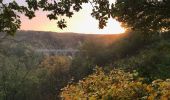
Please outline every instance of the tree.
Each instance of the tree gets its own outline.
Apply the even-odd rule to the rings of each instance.
[[[62,28],[66,27],[65,23],[66,23],[64,19],[60,19],[59,21],[58,18],[58,16],[61,16],[72,17],[74,11],[79,11],[81,8],[82,3],[86,3],[88,1],[86,0],[66,0],[58,0],[60,1],[55,0],[51,0],[51,2],[48,2],[48,0],[25,0],[26,4],[27,5],[19,5],[16,1],[12,1],[8,3],[4,3],[4,1],[2,0],[0,0],[0,32],[5,32],[9,35],[14,35],[14,34],[18,28],[20,28],[21,21],[20,20],[20,14],[24,14],[26,16],[30,19],[33,19],[31,18],[35,17],[35,11],[41,9],[44,11],[51,11],[51,14],[47,15],[48,18],[52,20],[52,19],[58,20],[58,23],[58,27]],[[70,9],[74,8],[73,9],[73,10]]]
[[[42,58],[41,56],[36,54],[31,48],[25,45],[21,44],[13,44],[12,46],[8,44],[0,44],[0,46],[4,49],[0,49],[0,92],[0,100],[36,100],[42,96],[40,92],[40,88],[39,86],[41,82],[41,80],[45,77],[41,77],[38,73],[42,73],[39,67],[37,67]]]
[[[0,0],[0,32],[5,32],[9,35],[14,35],[17,29],[20,28],[21,21],[20,20],[20,14],[24,14],[26,16],[30,19],[33,19],[31,18],[35,17],[35,11],[42,9],[43,11],[47,11],[51,13],[46,16],[51,20],[57,20],[58,27],[62,29],[66,27],[66,21],[63,19],[61,19],[61,16],[69,17],[70,19],[74,13],[80,11],[78,10],[82,9],[82,4],[86,3],[90,3],[93,7],[93,9],[91,15],[97,19],[98,21],[99,19],[99,28],[104,28],[106,25],[108,18],[110,18],[110,7],[109,0],[91,0],[93,1],[87,0],[51,0],[50,2],[47,0],[25,0],[26,2],[27,3],[23,6],[24,5],[19,5],[16,1],[12,1],[6,4],[2,1],[4,0]]]
[[[41,87],[41,91],[44,92],[45,96],[44,95],[44,100],[54,100],[58,99],[58,96],[60,92],[60,89],[64,87],[70,80],[71,76],[70,78],[69,72],[71,61],[72,60],[65,56],[51,56],[49,57],[45,57],[40,64],[41,70],[44,70],[47,75],[46,76],[45,78],[44,76],[44,81],[42,83],[40,87]]]
[[[21,21],[20,20],[20,14],[24,14],[26,16],[30,19],[31,19],[36,16],[34,15],[35,11],[42,9],[43,11],[47,11],[51,13],[46,16],[51,20],[57,20],[58,27],[62,29],[66,27],[66,21],[63,19],[59,17],[64,16],[71,18],[70,17],[76,12],[80,11],[81,8],[82,10],[82,4],[86,3],[90,3],[93,7],[91,15],[96,19],[99,21],[99,28],[103,28],[106,26],[108,18],[114,18],[120,22],[121,22],[126,26],[130,27],[132,29],[138,29],[146,31],[156,32],[169,31],[170,27],[170,1],[168,0],[119,0],[115,3],[109,3],[109,0],[56,0],[51,0],[50,2],[47,0],[25,0],[27,4],[23,5],[19,5],[16,1],[12,1],[8,3],[4,3],[4,0],[0,0],[0,32],[5,32],[9,35],[14,35],[14,34],[18,28],[20,28]]]
[[[168,0],[117,0],[116,4],[114,6],[112,3],[111,13],[112,17],[119,21],[124,23],[124,26],[127,26],[132,28],[132,29],[150,32],[158,32],[169,31],[170,29],[170,1]]]

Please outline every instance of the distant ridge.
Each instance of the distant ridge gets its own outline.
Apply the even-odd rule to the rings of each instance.
[[[6,40],[2,41],[4,42],[19,43],[24,43],[30,45],[35,49],[65,49],[70,48],[77,49],[83,42],[88,41],[94,41],[101,42],[110,43],[123,36],[125,35],[123,34],[111,34],[107,35],[103,34],[91,34],[73,33],[67,33],[69,32],[63,33],[53,32],[35,31],[19,30],[14,37],[10,37]]]

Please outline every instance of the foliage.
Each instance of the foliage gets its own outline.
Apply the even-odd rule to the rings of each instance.
[[[9,3],[5,3],[4,0],[1,0],[0,3],[0,9],[1,7],[0,14],[0,32],[6,32],[10,35],[13,35],[18,28],[20,28],[20,25],[21,23],[19,14],[23,14],[29,18],[29,19],[33,19],[31,18],[35,17],[35,11],[42,9],[44,11],[51,11],[51,14],[47,15],[47,16],[51,21],[51,19],[55,19],[57,20],[59,15],[66,15],[67,17],[71,17],[73,14],[72,10],[71,12],[70,10],[73,4],[77,2],[71,2],[67,0],[58,2],[54,0],[51,2],[46,1],[48,0],[25,0],[25,4],[27,5],[21,5],[19,4],[15,1],[10,1]],[[65,25],[65,20],[63,19],[59,21],[58,22],[58,26],[61,28],[67,27]],[[78,1],[77,4],[77,5],[73,6],[73,8],[77,7],[77,9],[73,9],[77,11],[81,8],[80,7],[80,5]],[[87,1],[82,1],[85,2]],[[79,6],[77,6],[78,4]]]
[[[42,75],[45,74],[45,76],[42,83],[41,82],[40,88],[41,86],[41,91],[45,93],[44,95],[44,99],[42,100],[48,100],[46,99],[54,100],[58,99],[58,95],[60,91],[60,89],[64,87],[71,79],[71,77],[69,75],[69,70],[71,62],[71,61],[68,57],[60,56],[51,56],[49,57],[45,57],[42,62],[41,62],[39,66],[40,66],[41,70],[41,71],[39,72],[44,71],[42,74]]]
[[[111,15],[119,21],[125,23],[122,25],[130,27],[133,29],[143,31],[147,34],[150,32],[154,32],[154,33],[158,32],[169,31],[170,27],[169,28],[170,22],[170,13],[169,9],[170,5],[170,1],[168,0],[117,0],[116,4],[114,5],[112,5],[111,14]]]
[[[142,79],[137,77],[135,73],[131,74],[132,73],[123,72],[125,71],[116,69],[112,71],[108,74],[104,73],[101,69],[102,68],[98,68],[94,74],[90,75],[82,80],[75,84],[68,85],[67,87],[63,88],[63,90],[61,94],[62,99],[67,100],[83,99],[88,100],[88,99],[93,100],[130,100],[137,99],[148,100],[161,99],[168,100],[170,96],[170,90],[169,88],[170,84],[169,80],[165,81],[161,80],[157,80],[153,81],[154,82],[150,84],[146,84],[142,82]]]
[[[93,70],[94,66],[93,62],[90,61],[86,59],[84,59],[84,57],[79,56],[74,58],[70,67],[70,68],[69,72],[71,76],[74,80],[75,81],[77,81],[83,78],[92,73],[92,68]]]
[[[104,71],[99,68],[96,72],[90,75],[83,69],[88,69],[89,67],[87,63],[87,67],[80,67],[82,63],[75,68],[75,72],[79,67],[80,72],[87,73],[82,77],[89,76],[83,79],[77,83],[70,84],[64,88],[60,95],[62,99],[78,99],[103,100],[121,100],[119,99],[128,100],[138,99],[147,100],[153,100],[157,99],[166,100],[170,99],[169,89],[170,83],[168,78],[170,78],[169,70],[170,60],[170,48],[168,34],[162,34],[161,37],[157,35],[153,35],[150,39],[146,39],[144,34],[140,34],[140,31],[136,31],[131,33],[124,37],[116,41],[109,46],[101,48],[103,47],[94,43],[89,42],[85,44],[81,52],[83,56],[80,56],[79,60],[74,63],[78,64],[80,59],[87,59],[80,62],[84,62],[89,63],[91,70],[95,67],[93,66],[102,63],[103,63],[103,67]],[[109,74],[107,68],[110,63],[109,69],[112,70]],[[105,64],[105,60],[100,60],[106,57],[101,56],[103,55],[107,57]],[[124,70],[117,70],[121,67]],[[84,75],[78,73],[75,75]],[[112,61],[106,61],[110,59]],[[118,69],[112,69],[117,67]],[[97,63],[98,60],[100,63]]]
[[[50,13],[46,16],[51,20],[57,20],[58,27],[62,29],[66,27],[66,23],[65,19],[60,18],[60,16],[71,17],[72,17],[74,13],[80,11],[81,8],[82,10],[82,5],[86,3],[90,3],[93,7],[91,15],[96,19],[99,21],[99,28],[104,28],[107,24],[107,22],[110,17],[114,18],[120,22],[121,22],[126,26],[130,27],[130,28],[139,30],[144,31],[148,33],[148,31],[153,32],[160,32],[169,31],[170,27],[169,26],[170,22],[169,20],[170,16],[169,9],[170,5],[170,1],[168,0],[119,0],[115,3],[109,3],[109,0],[91,0],[93,1],[87,0],[50,0],[52,1],[44,0],[25,0],[25,5],[21,5],[15,1],[10,1],[9,3],[5,3],[4,0],[0,0],[0,32],[7,32],[9,36],[10,35],[14,35],[14,34],[18,28],[20,28],[21,21],[20,20],[20,15],[23,14],[29,18],[30,19],[31,19],[36,16],[35,15],[35,11],[42,9],[43,11],[47,11]]]
[[[73,60],[72,65],[68,57],[47,57],[41,62],[40,66],[36,66],[40,60],[30,49],[26,50],[16,44],[12,44],[10,48],[1,47],[0,50],[0,99],[9,100],[22,100],[24,99],[35,100],[39,99],[44,100],[49,99],[53,100],[58,99],[57,95],[59,94],[61,88],[65,86],[70,80],[69,80],[72,76],[77,80],[81,79],[86,76],[90,75],[78,83],[69,85],[62,90],[61,97],[64,99],[113,99],[117,100],[124,99],[147,99],[151,100],[156,99],[163,99],[168,100],[170,96],[170,84],[169,80],[163,81],[158,78],[165,79],[170,77],[169,71],[170,69],[170,46],[168,37],[162,36],[166,39],[161,38],[157,34],[161,36],[165,34],[162,32],[168,32],[170,28],[170,14],[169,10],[170,4],[170,0],[119,0],[114,4],[109,4],[109,0],[51,0],[50,2],[47,0],[24,0],[26,1],[25,5],[21,5],[14,1],[10,1],[6,4],[4,0],[0,0],[0,32],[5,32],[9,35],[14,35],[17,29],[19,29],[21,24],[20,17],[23,14],[30,19],[35,17],[35,11],[41,9],[50,13],[46,16],[51,20],[57,20],[58,27],[62,28],[66,28],[66,21],[59,16],[67,17],[71,17],[74,13],[79,11],[84,3],[91,3],[92,7],[93,7],[91,15],[99,21],[99,28],[104,28],[107,24],[107,20],[112,17],[123,23],[124,26],[135,30],[140,30],[133,33],[119,41],[114,42],[112,45],[108,46],[103,45],[92,42],[83,45],[80,55]],[[116,69],[107,74],[100,69],[97,69],[95,73],[91,75],[93,67],[97,65],[103,66],[114,65],[113,67],[118,67],[125,68],[126,71],[138,71],[135,73],[128,73],[122,70]],[[141,75],[145,79],[149,80],[147,84],[142,80]],[[136,74],[140,74],[138,78]],[[150,81],[154,81],[151,84]]]
[[[109,51],[108,49],[107,51],[107,46],[103,43],[102,43],[95,41],[89,41],[91,40],[84,42],[82,46],[81,46],[79,50],[80,50],[79,55],[78,55],[73,59],[72,64],[70,68],[70,73],[73,78],[74,76],[74,81],[79,80],[83,78],[92,73],[94,68],[95,68],[96,65],[101,66],[103,66],[107,64],[110,60],[109,61],[110,57],[108,50]]]
[[[150,44],[153,40],[150,38],[151,39],[146,39],[146,37],[141,33],[143,32],[137,31],[133,31],[135,32],[131,32],[127,33],[127,36],[126,36],[122,38],[121,38],[115,42],[111,44],[108,48],[109,50],[109,54],[113,56],[109,59],[111,59],[111,62],[113,62],[122,58],[130,57],[131,56],[137,53],[138,53],[139,50],[144,49],[145,46]]]
[[[81,54],[80,55],[84,57],[86,59],[87,59],[97,65],[100,65],[101,66],[106,64],[109,59],[108,50],[107,51],[107,46],[103,43],[92,41],[88,41],[86,42],[81,46],[80,51]]]
[[[170,77],[169,70],[169,51],[169,38],[163,34],[162,33],[161,37],[157,35],[152,35],[152,37],[150,37],[146,38],[144,34],[140,34],[143,32],[137,31],[133,32],[130,32],[125,36],[115,41],[111,44],[107,45],[107,46],[101,43],[96,42],[92,41],[87,41],[89,42],[84,43],[80,49],[80,54],[75,58],[74,58],[71,66],[70,69],[71,76],[74,77],[75,81],[79,80],[88,75],[92,73],[93,68],[97,65],[102,67],[105,71],[111,70],[114,68],[122,68],[131,72],[134,70],[138,71],[140,76],[144,77],[147,82],[152,81],[159,78],[164,79],[168,78]]]
[[[141,50],[137,54],[130,57],[124,58],[115,62],[114,65],[117,67],[121,67],[127,70],[133,71],[131,70],[136,70],[138,71],[140,76],[144,77],[149,81],[157,79],[165,79],[170,77],[169,71],[170,69],[170,47],[169,40],[161,40],[156,42],[155,42],[150,45],[148,45],[145,49]]]
[[[38,77],[34,74],[38,68],[36,67],[41,59],[41,56],[34,54],[34,52],[26,46],[14,44],[9,46],[5,45],[4,47],[1,43],[0,60],[0,99],[3,100],[22,100],[26,98],[35,100],[36,99],[39,97],[39,88],[38,86],[40,82],[41,77]]]
[[[115,62],[119,62],[122,58],[123,59],[129,58],[139,53],[140,51],[145,50],[146,47],[154,42],[160,40],[154,37],[153,37],[149,39],[144,38],[145,36],[138,31],[134,32],[130,32],[128,33],[124,36],[120,38],[119,38],[112,43],[111,44],[107,44],[96,41],[87,41],[80,47],[80,51],[79,55],[74,58],[71,65],[70,70],[71,75],[77,80],[81,79],[86,76],[90,74],[97,64],[97,66],[101,66],[105,69],[103,70],[109,70],[113,68],[114,67],[122,67],[124,66],[119,66],[115,64]],[[114,65],[110,67],[110,65]],[[124,64],[127,65],[129,64]],[[132,67],[131,65],[130,67]]]
[[[65,72],[63,71],[68,71],[69,69],[70,64],[71,62],[69,58],[65,56],[48,56],[50,57],[45,57],[45,58],[41,63],[40,65],[41,67],[49,69],[50,73],[60,74],[59,70],[60,71],[63,72],[61,71]]]
[[[35,11],[41,9],[44,11],[46,11],[51,12],[46,16],[51,20],[57,20],[58,27],[61,28],[61,29],[66,27],[66,22],[64,19],[60,19],[59,20],[60,16],[65,16],[71,18],[74,13],[80,11],[78,10],[82,9],[82,5],[83,3],[87,3],[90,1],[86,0],[57,0],[50,0],[52,1],[44,0],[25,0],[25,5],[21,5],[15,1],[10,1],[9,3],[5,3],[5,1],[4,0],[0,0],[0,32],[7,32],[9,36],[10,35],[14,35],[14,34],[18,28],[20,28],[21,21],[20,20],[20,15],[23,14],[29,18],[29,19],[33,19],[31,18],[35,17]],[[102,5],[103,6],[103,1],[93,1],[96,5],[96,7],[99,2],[101,7]],[[102,23],[100,26],[102,27],[104,24]],[[104,9],[105,12],[108,9]],[[104,21],[102,20],[99,22],[103,22]],[[108,2],[109,1],[105,2],[108,3]],[[105,7],[102,7],[103,8]]]
[[[1,42],[0,57],[0,100],[48,100],[46,99],[54,100],[58,99],[58,95],[60,91],[60,89],[64,87],[70,80],[71,79],[69,75],[69,69],[71,62],[71,60],[67,57],[61,57],[55,56],[47,57],[43,57],[35,52],[32,48],[21,43],[22,44],[9,43],[10,45],[9,44],[8,46],[6,42],[3,45]]]

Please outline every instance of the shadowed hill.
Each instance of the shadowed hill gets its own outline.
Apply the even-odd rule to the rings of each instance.
[[[79,47],[83,42],[88,41],[95,41],[105,43],[107,44],[112,42],[121,37],[125,35],[121,34],[107,35],[91,34],[87,34],[69,33],[62,33],[52,32],[34,31],[18,31],[16,35],[13,37],[8,37],[8,38],[3,40],[3,43],[9,42],[12,43],[22,43],[30,45],[35,49],[67,49],[71,48],[75,49]]]

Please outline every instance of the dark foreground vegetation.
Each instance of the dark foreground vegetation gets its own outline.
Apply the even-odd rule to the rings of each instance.
[[[71,72],[78,72],[73,74],[78,80],[81,79],[78,83],[73,83],[66,86],[62,91],[60,95],[63,99],[68,100],[86,99],[95,100],[170,100],[170,79],[169,81],[170,75],[170,41],[169,32],[161,36],[154,36],[147,40],[143,38],[141,34],[134,32],[128,35],[128,37],[124,37],[105,48],[100,47],[96,47],[97,43],[92,49],[88,43],[89,47],[86,52],[83,56],[83,58],[79,58],[75,59],[76,61],[81,59],[82,63],[78,66],[91,66],[91,67],[73,67],[79,65],[74,65],[70,68],[73,68]],[[95,65],[103,66],[99,68]],[[94,67],[95,71],[91,74]],[[84,58],[85,63],[82,61]],[[84,76],[88,76],[85,79]]]
[[[139,31],[134,32],[125,33],[126,35],[121,36],[115,40],[111,43],[108,43],[91,40],[85,41],[83,43],[79,48],[80,51],[75,57],[71,58],[67,56],[59,56],[55,55],[51,56],[45,56],[41,54],[35,52],[31,45],[24,43],[17,43],[3,42],[1,43],[0,60],[0,79],[0,99],[5,100],[54,100],[63,98],[67,100],[88,99],[102,99],[108,100],[131,99],[147,99],[151,100],[158,99],[168,100],[170,96],[170,80],[169,82],[170,74],[170,36],[168,32],[161,35],[154,35],[148,39],[143,37],[144,35]]]

